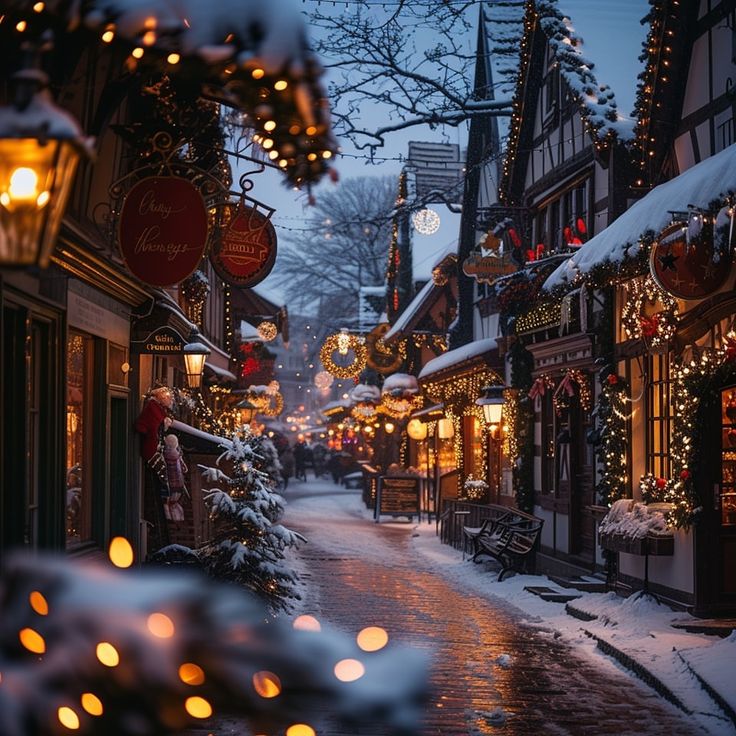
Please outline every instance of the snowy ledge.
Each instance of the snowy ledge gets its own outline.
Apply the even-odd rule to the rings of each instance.
[[[473,358],[484,354],[497,348],[497,342],[496,338],[488,338],[476,341],[447,352],[427,362],[418,376],[419,380],[425,379],[442,371],[453,367]]]

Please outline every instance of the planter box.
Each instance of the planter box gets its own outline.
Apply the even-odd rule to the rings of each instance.
[[[601,547],[613,551],[636,555],[668,556],[674,554],[674,536],[648,536],[644,538],[634,539],[620,535],[599,533],[599,543]]]

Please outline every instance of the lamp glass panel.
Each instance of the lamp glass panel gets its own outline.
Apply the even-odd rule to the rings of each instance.
[[[0,138],[0,265],[27,266],[37,264],[42,267],[47,266],[55,244],[79,159],[79,151],[68,141],[49,140],[42,146],[36,138]]]
[[[187,378],[190,388],[199,388],[201,385],[202,375],[206,358],[206,354],[192,353],[184,353],[184,359],[186,368]]]
[[[487,403],[482,405],[485,420],[488,425],[499,425],[501,422],[503,411],[503,403]]]

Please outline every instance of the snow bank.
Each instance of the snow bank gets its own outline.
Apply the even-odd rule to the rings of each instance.
[[[667,526],[664,515],[661,511],[649,507],[645,504],[629,499],[621,499],[614,502],[608,513],[600,523],[599,533],[609,535],[619,535],[629,539],[642,539],[651,534],[660,535],[670,535],[671,533]]]

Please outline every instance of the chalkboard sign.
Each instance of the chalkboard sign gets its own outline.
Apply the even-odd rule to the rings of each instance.
[[[378,484],[376,502],[374,510],[374,518],[377,524],[381,515],[398,516],[404,516],[411,519],[415,516],[420,517],[420,477],[392,477],[380,476]]]

